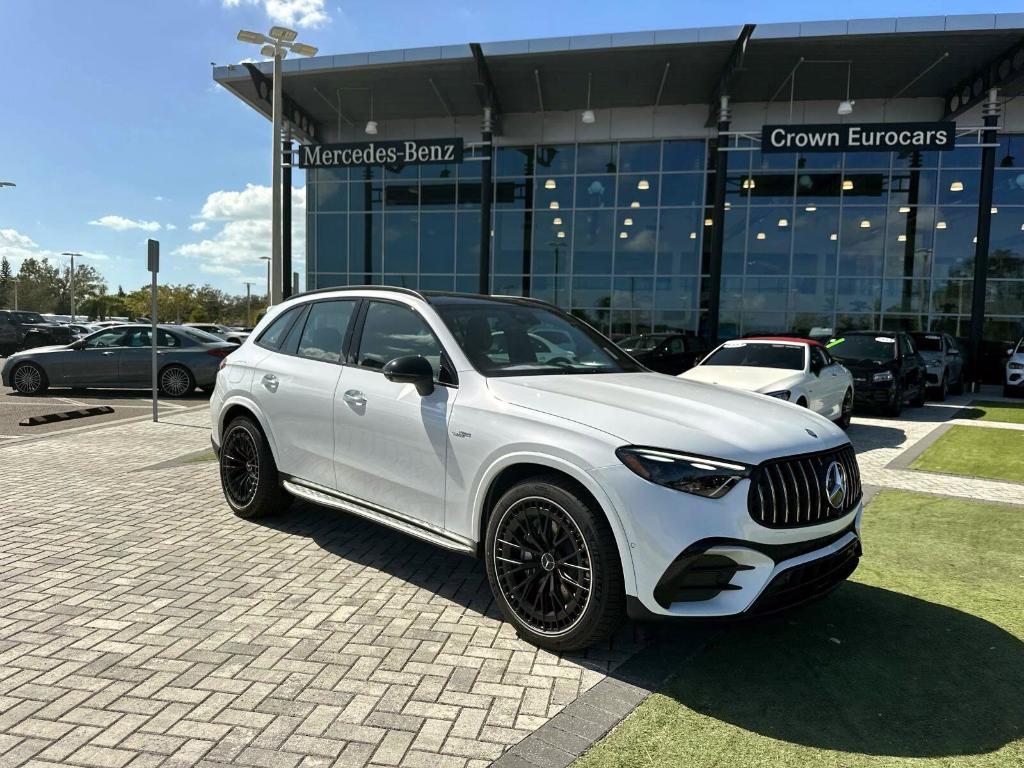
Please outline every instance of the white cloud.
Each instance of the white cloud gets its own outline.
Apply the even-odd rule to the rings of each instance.
[[[224,7],[238,7],[242,5],[257,5],[263,7],[266,14],[274,22],[293,27],[319,27],[331,20],[325,10],[326,0],[221,0]]]
[[[164,229],[168,231],[172,231],[177,229],[176,225],[172,223],[169,223],[164,225]]]
[[[150,232],[158,231],[162,228],[159,222],[140,220],[135,220],[117,215],[106,215],[95,220],[88,222],[91,225],[103,227],[116,231],[125,231],[134,229],[138,229]]]
[[[208,226],[207,222],[203,221],[199,221],[190,225],[189,229],[194,232],[201,232],[205,230]]]
[[[0,257],[6,257],[16,271],[25,258],[48,259],[52,262],[63,263],[67,260],[59,252],[43,248],[28,236],[12,228],[0,229]],[[84,259],[96,261],[108,261],[112,258],[106,254],[98,252],[83,252],[79,255]]]
[[[154,200],[158,202],[163,202],[168,200],[169,199],[161,195],[156,195],[155,197],[154,195]]]

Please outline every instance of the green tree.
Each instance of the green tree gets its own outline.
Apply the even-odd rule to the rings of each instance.
[[[8,307],[13,304],[13,282],[14,278],[12,269],[8,260],[5,256],[0,259],[0,308]]]
[[[19,308],[26,310],[40,312],[54,312],[57,306],[61,283],[60,276],[60,270],[46,258],[38,259],[31,257],[25,259],[19,268],[18,277]]]

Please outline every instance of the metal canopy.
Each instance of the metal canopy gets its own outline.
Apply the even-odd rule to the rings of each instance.
[[[845,96],[846,60],[852,61],[851,95],[854,99],[944,97],[951,87],[1024,39],[1024,14],[1007,18],[990,16],[982,28],[950,29],[957,17],[928,19],[933,30],[919,20],[888,20],[895,31],[813,33],[822,24],[842,24],[842,30],[870,28],[870,22],[829,22],[816,25],[760,25],[746,46],[742,66],[731,74],[730,89],[733,102],[765,102],[773,97],[801,57],[805,60],[796,73],[796,100],[839,100]],[[543,108],[548,111],[581,110],[586,107],[588,74],[592,77],[591,107],[595,109],[651,106],[661,91],[660,105],[707,104],[709,94],[715,91],[741,27],[717,29],[486,44],[481,47],[504,114],[539,112],[538,77],[543,82]],[[322,126],[369,120],[368,88],[373,90],[374,119],[383,121],[480,115],[479,75],[468,45],[443,48],[318,58],[285,63],[285,93]],[[243,66],[215,67],[214,79],[265,115],[269,113]],[[1007,96],[1024,91],[1020,79],[1003,88]],[[574,47],[575,40],[586,40],[590,45]],[[793,27],[793,35],[780,34]]]

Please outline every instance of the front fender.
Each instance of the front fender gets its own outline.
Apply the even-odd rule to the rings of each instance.
[[[264,413],[257,403],[245,394],[239,393],[227,396],[220,407],[217,419],[217,428],[218,444],[222,443],[223,433],[225,426],[225,416],[236,406],[246,409],[257,421],[270,447],[275,463],[279,461],[279,456],[274,434],[270,428],[269,421]]]
[[[538,464],[566,474],[581,484],[596,500],[605,514],[614,535],[621,562],[626,594],[636,595],[636,579],[629,541],[618,511],[603,488],[591,474],[563,457],[531,450],[520,450],[504,454],[487,465],[480,475],[472,505],[472,530],[481,532],[480,541],[484,539],[482,528],[487,492],[495,478],[506,468],[519,464]]]

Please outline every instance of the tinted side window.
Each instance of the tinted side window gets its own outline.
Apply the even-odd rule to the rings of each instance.
[[[357,303],[352,300],[318,302],[312,305],[298,345],[298,356],[333,363],[340,363],[343,343],[348,325]]]
[[[90,338],[84,347],[93,348],[118,347],[122,345],[125,334],[124,330],[116,330],[112,331],[102,332],[95,336]]]
[[[916,351],[912,341],[908,335],[903,334],[899,336],[901,351],[904,356],[913,355]]]
[[[161,347],[178,347],[182,346],[181,342],[178,337],[162,329],[158,329],[158,345]]]
[[[271,323],[269,327],[261,334],[257,341],[260,346],[276,351],[278,350],[291,325],[303,307],[301,306],[289,309]]]
[[[669,341],[668,348],[668,354],[681,354],[684,350],[684,341],[680,338],[674,338]]]
[[[371,302],[368,306],[357,357],[357,365],[380,370],[388,362],[396,358],[409,355],[421,355],[430,362],[437,378],[442,350],[426,322],[417,314],[409,308],[395,304],[380,302]]]

